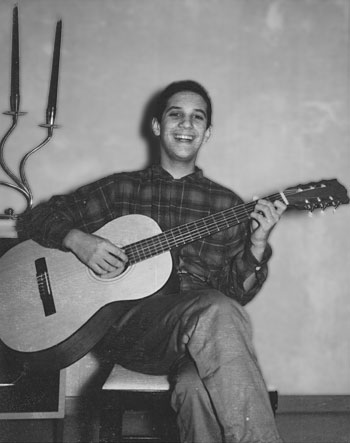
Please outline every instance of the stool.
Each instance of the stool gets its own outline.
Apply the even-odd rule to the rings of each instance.
[[[142,374],[134,371],[128,370],[121,366],[116,364],[113,368],[102,388],[102,402],[100,422],[100,443],[115,442],[119,443],[128,442],[139,442],[144,441],[151,442],[174,443],[179,442],[176,426],[175,414],[170,406],[170,384],[166,375],[158,376]],[[151,412],[152,427],[148,431],[147,435],[138,433],[123,435],[123,418],[125,411],[130,410],[147,410]],[[269,390],[269,395],[272,409],[275,415],[278,405],[278,392],[275,390]]]
[[[119,443],[126,442],[139,442],[144,441],[151,442],[174,443],[178,442],[175,414],[170,405],[170,384],[166,375],[157,376],[144,374],[129,370],[117,364],[113,368],[102,388],[102,401],[100,421],[100,443],[115,442]],[[139,414],[138,421],[142,420],[147,436],[137,423],[133,432],[125,432],[125,422],[123,418],[127,411],[143,411],[144,415]]]

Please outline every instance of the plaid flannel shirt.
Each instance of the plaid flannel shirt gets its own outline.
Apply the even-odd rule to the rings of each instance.
[[[158,164],[144,170],[132,172],[114,174],[82,187],[70,194],[52,197],[49,201],[41,204],[19,217],[17,224],[18,237],[22,240],[31,238],[44,246],[64,250],[62,243],[64,238],[73,227],[88,233],[92,233],[114,218],[130,214],[142,214],[152,218],[165,230],[196,220],[242,203],[241,199],[231,191],[206,178],[198,167],[193,173],[180,179],[175,179]],[[243,305],[250,301],[260,289],[267,276],[267,262],[271,255],[271,247],[267,246],[262,262],[258,262],[250,251],[249,223],[242,223],[235,226],[180,247],[172,251],[174,266],[179,275],[187,275],[200,284],[218,289]],[[256,283],[249,291],[244,290],[243,283],[251,273],[256,273]]]

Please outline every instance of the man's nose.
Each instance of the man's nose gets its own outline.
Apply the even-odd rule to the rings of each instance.
[[[192,120],[191,116],[188,116],[184,115],[180,122],[180,124],[181,126],[186,128],[187,127],[192,127]]]

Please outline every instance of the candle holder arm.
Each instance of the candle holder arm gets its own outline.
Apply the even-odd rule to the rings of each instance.
[[[20,171],[20,176],[21,180],[25,187],[28,193],[28,196],[27,209],[31,208],[33,203],[33,195],[30,188],[25,172],[25,167],[26,163],[30,156],[38,151],[42,148],[51,140],[53,133],[52,128],[49,128],[47,137],[38,145],[25,154],[21,160],[19,169]]]
[[[19,112],[15,112],[9,111],[4,114],[12,115],[12,123],[10,127],[6,132],[0,142],[0,166],[5,173],[13,182],[13,183],[10,182],[0,181],[0,186],[4,186],[15,190],[21,193],[26,199],[27,209],[31,206],[31,197],[29,189],[27,189],[25,185],[7,165],[4,158],[4,150],[5,144],[9,137],[17,126],[18,118],[19,115],[23,115],[26,113]],[[15,219],[17,216],[12,208],[9,208],[5,210],[4,214],[0,214],[0,219]]]
[[[25,186],[21,181],[10,169],[7,165],[4,158],[4,147],[7,140],[17,126],[17,115],[13,116],[13,121],[10,127],[3,137],[0,143],[0,166],[8,177],[13,181],[16,185],[15,189],[20,188],[22,193],[29,195],[29,194]]]

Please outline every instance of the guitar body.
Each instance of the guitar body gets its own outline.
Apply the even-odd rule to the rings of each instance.
[[[118,304],[113,302],[138,299],[152,295],[164,285],[170,276],[172,265],[170,252],[166,252],[135,264],[130,265],[121,276],[105,280],[94,274],[71,253],[43,247],[32,240],[28,240],[11,249],[0,260],[0,336],[2,341],[17,358],[26,360],[35,366],[40,366],[43,362],[46,366],[65,367],[84,355],[102,338],[112,324]],[[159,226],[154,220],[142,215],[129,215],[110,221],[94,234],[108,239],[120,247],[161,233]],[[55,312],[45,316],[43,301],[40,295],[36,273],[35,259],[45,258]]]

